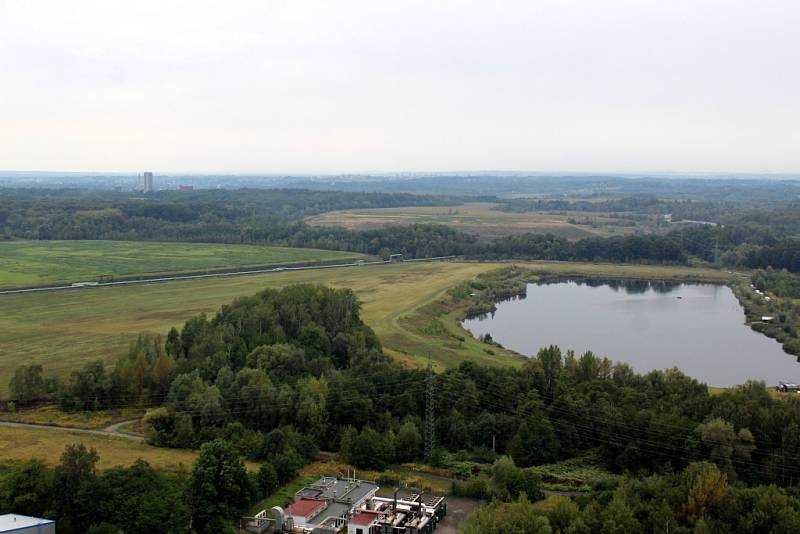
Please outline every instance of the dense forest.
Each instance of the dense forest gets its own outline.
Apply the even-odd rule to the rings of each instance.
[[[527,494],[519,494],[514,500],[498,500],[484,506],[471,516],[461,530],[465,534],[502,534],[512,532],[522,534],[711,534],[749,534],[753,533],[776,534],[795,532],[800,528],[800,498],[795,490],[768,486],[748,487],[732,482],[725,473],[711,462],[695,462],[678,472],[625,478],[574,499],[556,495],[535,503]]]
[[[403,194],[324,192],[304,190],[258,189],[183,191],[164,191],[149,195],[79,190],[24,190],[0,189],[0,234],[6,239],[97,239],[195,241],[237,243],[270,243],[290,239],[303,226],[298,223],[306,216],[343,209],[452,204],[458,200],[437,197]]]

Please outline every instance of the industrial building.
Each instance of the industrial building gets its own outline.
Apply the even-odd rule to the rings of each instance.
[[[21,515],[15,514],[5,514],[0,516],[0,533],[29,534],[55,534],[56,530],[55,521],[51,520]]]
[[[243,518],[242,528],[254,533],[318,534],[431,534],[446,513],[446,503],[443,497],[430,496],[426,498],[422,493],[410,493],[402,495],[396,490],[391,497],[381,497],[377,495],[380,488],[374,483],[353,478],[323,477],[313,484],[298,491],[292,503],[284,509],[275,506],[271,511],[272,520],[264,510],[252,518]]]

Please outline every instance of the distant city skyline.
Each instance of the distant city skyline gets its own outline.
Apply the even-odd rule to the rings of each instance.
[[[304,175],[461,172],[628,173],[713,173],[800,174],[800,31],[800,3],[789,0],[533,0],[437,2],[309,1],[156,2],[9,0],[0,3],[0,119],[0,168],[11,170],[137,173],[144,166],[157,174]]]

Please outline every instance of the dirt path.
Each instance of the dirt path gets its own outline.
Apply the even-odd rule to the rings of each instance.
[[[119,428],[124,425],[136,421],[134,420],[128,420],[113,424],[102,429],[86,429],[70,427],[42,424],[25,423],[5,421],[0,421],[0,426],[16,428],[41,429],[66,431],[107,436],[112,436],[137,441],[143,441],[145,437],[120,432]]]

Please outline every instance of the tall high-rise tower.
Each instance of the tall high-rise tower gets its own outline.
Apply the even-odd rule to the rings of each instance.
[[[144,172],[142,180],[142,189],[144,193],[148,193],[153,191],[153,172]]]

